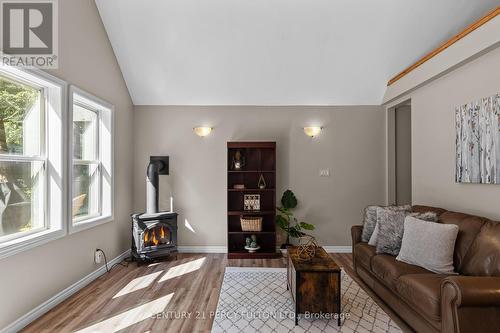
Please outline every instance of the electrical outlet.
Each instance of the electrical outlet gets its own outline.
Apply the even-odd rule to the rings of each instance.
[[[330,175],[330,170],[328,169],[320,169],[319,174],[322,177],[329,177]]]
[[[102,261],[102,252],[97,250],[96,249],[94,256],[94,261],[96,264],[100,264]]]

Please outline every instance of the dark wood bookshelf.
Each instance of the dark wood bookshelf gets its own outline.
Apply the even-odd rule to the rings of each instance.
[[[269,189],[265,188],[267,189],[228,189],[229,192],[260,192],[271,191],[275,191],[275,189]]]
[[[265,234],[276,233],[273,231],[262,231],[258,232],[254,231],[253,232],[243,231],[230,231],[227,233],[232,234],[249,234],[247,235],[256,234]]]
[[[279,253],[273,253],[263,252],[260,250],[257,252],[252,253],[246,252],[246,250],[242,251],[236,251],[229,253],[228,254],[228,258],[231,259],[266,259],[279,257]]]
[[[275,173],[275,171],[273,170],[228,170],[228,173]]]
[[[227,187],[228,207],[227,216],[228,258],[232,259],[249,258],[271,258],[279,256],[276,250],[276,228],[275,224],[276,208],[276,142],[227,142]],[[240,220],[240,216],[259,216],[263,217],[261,232],[252,232],[242,231]],[[244,194],[259,194],[261,211],[244,211],[244,198]],[[245,250],[245,238],[255,234],[260,248],[256,253],[250,253]],[[239,170],[234,170],[233,159],[238,150],[246,160],[244,166]],[[259,179],[262,174],[267,186],[263,189],[258,188]],[[245,185],[244,189],[234,189],[235,184]]]
[[[275,214],[275,211],[246,211],[243,210],[239,211],[228,211],[228,215],[235,215],[239,216],[244,215],[270,215]]]

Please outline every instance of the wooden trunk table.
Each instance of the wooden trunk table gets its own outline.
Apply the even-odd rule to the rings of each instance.
[[[296,247],[288,247],[287,283],[287,287],[291,292],[292,297],[295,304],[295,325],[298,325],[298,314],[321,314],[330,316],[330,319],[337,315],[337,322],[340,327],[341,323],[341,269],[322,247],[318,247],[314,257],[309,261],[296,260],[295,256],[297,251]]]

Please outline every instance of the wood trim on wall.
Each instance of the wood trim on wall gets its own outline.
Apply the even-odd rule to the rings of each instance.
[[[500,14],[500,5],[494,9],[478,20],[470,25],[465,29],[444,43],[421,58],[415,63],[408,67],[388,81],[387,86],[391,85],[415,69],[424,63],[440,53],[452,45],[472,32],[491,20]]]

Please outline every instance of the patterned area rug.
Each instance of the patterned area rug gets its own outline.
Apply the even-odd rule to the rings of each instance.
[[[229,333],[238,332],[357,332],[361,333],[372,332],[401,332],[400,328],[390,318],[366,293],[359,285],[342,271],[342,308],[343,314],[342,326],[337,326],[337,320],[333,318],[306,318],[299,314],[299,324],[294,326],[294,307],[290,293],[286,288],[286,268],[249,268],[227,267],[225,273],[213,326],[212,332],[225,332]]]

